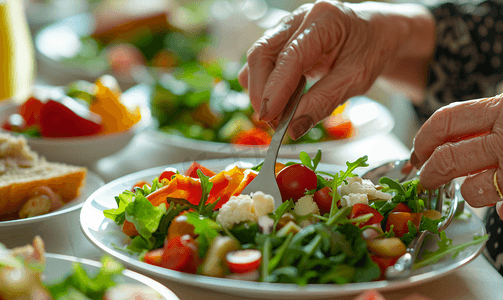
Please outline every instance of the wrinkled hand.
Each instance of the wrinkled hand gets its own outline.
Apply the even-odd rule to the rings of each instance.
[[[461,192],[465,200],[474,207],[481,207],[497,204],[498,213],[503,220],[503,212],[502,199],[498,195],[493,180],[494,173],[497,172],[498,186],[503,189],[503,94],[496,97],[455,103],[442,108],[434,113],[419,130],[414,140],[414,150],[411,155],[411,162],[420,169],[420,182],[426,189],[435,189],[455,178],[463,176],[467,176],[461,187]]]
[[[397,28],[388,22],[386,12],[375,13],[360,6],[333,1],[318,1],[314,4],[307,4],[300,7],[287,17],[275,28],[266,32],[248,51],[247,62],[239,74],[239,81],[249,92],[253,108],[260,113],[260,118],[275,127],[280,116],[302,75],[319,79],[302,98],[289,128],[291,137],[297,139],[332,112],[338,105],[353,96],[365,93],[371,86],[375,80],[386,68],[391,59],[395,57],[401,45],[400,40],[403,36],[396,32],[402,28]]]

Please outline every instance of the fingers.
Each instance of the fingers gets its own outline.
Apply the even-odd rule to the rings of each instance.
[[[269,77],[275,66],[278,55],[290,38],[301,24],[310,6],[308,5],[303,5],[286,18],[275,28],[266,32],[250,49],[247,56],[247,63],[240,71],[238,76],[240,83],[248,88],[252,106],[259,113],[263,97],[264,87]],[[247,76],[246,80],[243,78]]]
[[[454,143],[446,143],[436,148],[429,158],[423,166],[420,173],[420,180],[422,185],[428,189],[435,189],[455,178],[463,176],[496,166],[500,160],[503,161],[503,158],[500,150],[503,145],[500,145],[501,140],[497,133],[473,138],[468,140],[464,140]]]
[[[501,220],[502,219],[503,221],[503,202],[498,202],[496,206],[496,209],[498,214]]]
[[[425,163],[437,147],[447,142],[466,138],[475,135],[490,131],[501,113],[501,95],[492,98],[475,100],[452,104],[440,109],[431,116],[421,128],[418,132],[414,140],[414,151],[411,159],[419,169]]]
[[[498,186],[503,188],[503,181],[500,179],[503,178],[503,173],[501,167],[497,169],[489,169],[473,175],[471,175],[466,178],[461,186],[461,193],[464,199],[473,207],[482,207],[492,205],[498,202],[498,214],[501,210],[501,199],[497,193],[493,178],[495,172],[497,172]]]
[[[246,89],[248,89],[248,65],[246,62],[242,67],[238,73],[238,80],[242,87]]]

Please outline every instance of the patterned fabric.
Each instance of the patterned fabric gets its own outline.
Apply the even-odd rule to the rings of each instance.
[[[436,49],[428,73],[428,78],[424,102],[414,107],[422,123],[436,110],[452,102],[494,96],[503,92],[503,31],[503,0],[481,1],[445,3],[430,9],[436,19],[437,33]],[[503,224],[494,207],[488,210],[486,221],[486,229],[490,236],[484,254],[503,276]]]
[[[497,95],[503,91],[500,87],[500,83],[503,79],[503,1],[492,0],[480,2],[472,1],[462,4],[461,2],[445,3],[430,9],[436,19],[437,33],[436,50],[428,72],[427,86],[425,92],[425,98],[422,104],[415,106],[419,119],[423,122],[436,110],[454,101],[468,100]]]

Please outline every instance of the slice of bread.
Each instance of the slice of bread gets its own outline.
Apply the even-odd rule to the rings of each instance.
[[[21,136],[13,136],[9,134],[0,133],[0,215],[8,215],[19,211],[23,205],[33,194],[34,189],[40,186],[46,186],[52,189],[65,203],[79,196],[84,185],[87,171],[84,167],[73,166],[61,163],[47,162],[44,157],[39,157],[38,154],[30,150],[25,138]]]

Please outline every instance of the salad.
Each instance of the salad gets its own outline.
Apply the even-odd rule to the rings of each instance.
[[[50,90],[44,95],[39,96],[33,95],[20,106],[17,113],[11,114],[3,121],[2,129],[32,137],[74,137],[89,136],[113,133],[127,130],[141,120],[140,107],[129,107],[121,101],[121,91],[115,78],[109,75],[104,75],[92,83],[81,81],[73,83],[66,87],[65,93],[60,93],[56,90]]]
[[[112,219],[131,240],[123,250],[137,256],[142,262],[182,272],[217,277],[278,283],[293,283],[298,285],[335,283],[340,284],[381,280],[386,268],[394,264],[406,251],[406,247],[420,231],[427,229],[437,234],[440,238],[438,250],[424,253],[414,267],[418,268],[433,263],[448,255],[455,256],[466,247],[484,242],[488,236],[479,236],[464,244],[454,245],[444,232],[438,232],[437,225],[445,218],[436,211],[426,209],[428,198],[417,179],[401,183],[384,176],[377,185],[356,175],[354,169],[367,166],[367,156],[346,164],[346,169],[329,173],[316,170],[321,158],[321,150],[313,159],[305,152],[300,153],[300,162],[276,163],[276,178],[282,197],[283,204],[275,209],[272,197],[261,192],[256,192],[250,195],[240,195],[245,186],[254,179],[261,166],[246,167],[236,164],[216,173],[195,161],[182,175],[177,169],[167,168],[150,183],[140,182],[115,197],[117,208],[104,211],[105,217]]]
[[[122,284],[117,277],[124,269],[122,265],[108,257],[103,257],[101,270],[94,276],[89,276],[83,267],[78,263],[74,263],[73,272],[57,282],[49,283],[44,282],[43,275],[46,265],[44,241],[37,235],[32,244],[10,250],[0,243],[0,299],[4,300],[17,299],[38,299],[42,300],[59,299],[83,299],[101,300],[130,299],[134,297],[141,297],[141,299],[163,299],[157,292],[149,288],[134,284]]]

